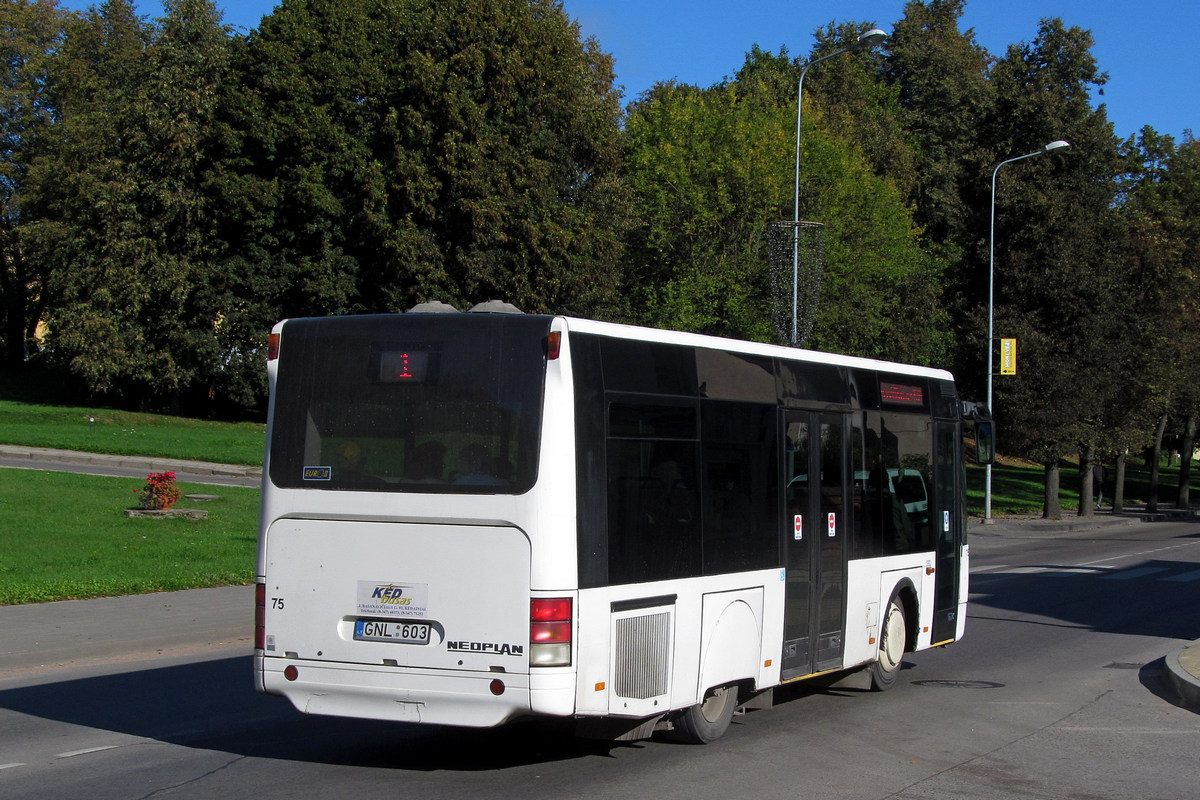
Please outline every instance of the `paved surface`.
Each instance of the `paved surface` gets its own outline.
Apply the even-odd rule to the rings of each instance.
[[[251,650],[254,620],[253,587],[245,586],[16,606],[0,606],[0,677],[90,663],[133,661],[151,657],[228,648]],[[93,474],[141,476],[150,471],[174,471],[180,481],[255,486],[262,484],[260,468],[200,462],[99,455],[58,450],[0,445],[0,467],[61,470]],[[1200,520],[1198,513],[1167,510],[1152,515],[1140,508],[1130,508],[1120,515],[1102,511],[1093,517],[1069,516],[1059,521],[1030,517],[996,517],[988,524],[972,519],[970,531],[1017,535],[1078,531],[1176,518]],[[1187,706],[1200,709],[1200,639],[1166,655],[1167,675]]]
[[[26,447],[0,444],[0,467],[61,471],[122,477],[144,477],[149,472],[173,471],[180,482],[257,487],[261,485],[261,467],[147,457],[105,455],[47,448]]]
[[[254,590],[251,585],[0,607],[0,678],[77,666],[138,661],[164,656],[198,653],[225,648],[243,648],[246,654],[252,653],[254,624]]]
[[[1175,520],[1200,520],[1200,512],[1167,508],[1154,513],[1147,512],[1144,507],[1132,506],[1119,515],[1112,513],[1111,509],[1099,511],[1092,517],[1066,516],[1060,520],[1048,520],[1037,517],[996,517],[988,523],[978,519],[971,519],[969,531],[1012,535],[1061,533],[1119,526],[1133,526],[1149,522]],[[1183,703],[1190,708],[1200,710],[1200,639],[1166,654],[1165,661],[1168,680],[1175,689]]]

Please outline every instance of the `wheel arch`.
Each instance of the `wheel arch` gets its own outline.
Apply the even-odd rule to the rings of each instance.
[[[721,611],[707,635],[699,673],[697,701],[702,702],[712,689],[736,685],[741,688],[743,695],[756,690],[761,660],[761,622],[749,604],[741,598],[731,600]]]
[[[918,637],[919,629],[919,595],[915,586],[910,578],[904,577],[897,581],[888,595],[887,603],[896,598],[900,603],[905,615],[906,631],[906,652],[914,652]]]

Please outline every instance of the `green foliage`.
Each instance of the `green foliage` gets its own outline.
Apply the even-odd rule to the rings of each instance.
[[[580,34],[556,2],[506,0],[363,0],[318,2],[284,2],[250,39],[238,62],[247,87],[230,98],[227,114],[231,129],[245,131],[239,150],[250,156],[233,177],[237,217],[225,222],[244,236],[236,254],[242,274],[279,316],[402,310],[420,301],[438,299],[462,307],[499,296],[526,310],[601,314],[617,305],[617,261],[626,210],[618,175],[619,104],[612,83],[611,59]]]
[[[630,257],[645,321],[651,324],[761,340],[772,338],[768,309],[766,225],[793,214],[796,69],[782,52],[779,56],[754,49],[735,80],[705,89],[660,83],[630,108],[626,125],[628,179],[638,203],[636,216],[641,222]],[[919,249],[910,215],[893,180],[876,174],[855,145],[836,134],[806,95],[800,194],[803,217],[824,222],[826,247],[820,303],[810,345],[823,349],[926,363],[943,363],[950,349],[944,335],[947,319],[939,304],[940,265]]]
[[[29,189],[30,171],[50,140],[60,109],[49,78],[55,53],[63,41],[63,15],[51,0],[12,0],[0,5],[0,50],[3,66],[0,76],[0,333],[0,359],[10,367],[22,364],[28,355],[38,319],[45,306],[43,265],[31,258],[23,241],[23,226],[30,221],[24,206],[24,196]]]
[[[826,129],[858,151],[877,175],[896,185],[904,196],[910,196],[918,179],[916,140],[905,116],[898,86],[882,79],[888,60],[883,49],[869,48],[844,54],[813,69],[806,78],[805,91],[807,104],[819,109]],[[831,23],[815,31],[815,44],[809,60],[840,50],[857,41],[859,35],[874,27],[874,23],[845,22],[838,24]]]
[[[637,200],[636,216],[641,222],[630,257],[637,306],[645,309],[640,321],[668,327],[765,340],[771,336],[766,283],[766,223],[778,218],[785,191],[787,124],[772,98],[756,93],[753,87],[717,86],[707,90],[661,83],[631,109],[626,123],[628,180]]]
[[[166,4],[167,17],[154,27],[140,21],[126,0],[111,0],[69,24],[67,42],[60,57],[56,85],[63,104],[63,118],[54,152],[37,166],[38,203],[44,219],[32,232],[44,262],[58,265],[47,287],[56,302],[48,317],[50,353],[94,391],[171,400],[203,383],[205,363],[215,357],[214,333],[222,311],[209,292],[217,249],[212,233],[211,210],[203,191],[208,132],[213,119],[217,86],[228,65],[230,42],[211,0],[180,0]]]
[[[133,506],[139,480],[75,475],[27,470],[0,469],[0,507],[3,519],[0,536],[0,604],[27,603],[249,583],[253,578],[258,490],[221,486],[218,500],[205,502],[206,520],[128,518],[123,511]],[[182,484],[184,492],[212,493],[212,487]]]
[[[899,119],[916,144],[915,179],[908,196],[925,237],[954,259],[961,250],[971,248],[986,200],[986,183],[987,141],[981,137],[980,121],[991,118],[994,99],[988,80],[989,54],[974,41],[973,31],[958,30],[966,0],[938,0],[928,3],[908,2],[888,41],[883,77],[898,93]],[[960,278],[953,286],[971,285]]]
[[[808,173],[819,181],[819,218],[827,228],[826,261],[819,310],[810,344],[818,349],[924,364],[946,365],[949,355],[949,316],[941,300],[941,263],[920,249],[913,223],[895,184],[875,176],[854,150],[848,150],[834,139],[822,135],[817,125],[807,145],[814,155],[806,161]]]
[[[1189,134],[1180,145],[1147,127],[1123,146],[1129,169],[1124,178],[1121,212],[1128,231],[1125,261],[1129,278],[1132,314],[1127,336],[1130,341],[1128,365],[1122,371],[1122,383],[1133,389],[1120,395],[1109,409],[1110,424],[1118,436],[1118,446],[1160,448],[1169,420],[1184,436],[1177,446],[1186,453],[1192,450],[1196,420],[1200,407],[1200,343],[1194,332],[1200,321],[1200,180],[1200,146]],[[1184,480],[1178,490],[1176,503],[1187,505],[1190,487]]]
[[[1106,81],[1089,51],[1092,43],[1089,32],[1044,19],[1034,43],[1011,47],[995,69],[991,80],[996,92],[998,140],[1012,156],[1036,151],[1052,139],[1070,140],[1071,148],[1006,166],[998,176],[996,230],[997,336],[1016,337],[1021,344],[1021,380],[997,382],[997,404],[1010,451],[1050,465],[1095,446],[1112,448],[1104,412],[1119,383],[1110,379],[1113,365],[1122,361],[1126,340],[1112,335],[1122,325],[1127,286],[1119,259],[1124,231],[1114,208],[1119,161],[1118,144],[1102,108],[1091,108],[1088,89]]]

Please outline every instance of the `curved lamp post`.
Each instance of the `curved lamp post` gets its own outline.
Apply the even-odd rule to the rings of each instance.
[[[994,256],[996,192],[997,174],[1002,166],[1070,146],[1068,142],[1063,140],[1057,140],[1049,143],[1037,151],[1005,160],[999,163],[993,171],[991,187],[991,201],[989,247],[988,335],[987,340],[987,403],[988,413],[994,416],[993,403],[993,339],[994,303]],[[986,466],[985,487],[985,509],[984,522],[988,524],[991,520],[991,495],[992,463]]]
[[[792,346],[796,346],[798,333],[797,326],[798,302],[799,204],[802,92],[804,78],[809,68],[825,60],[844,53],[865,49],[880,44],[888,36],[882,29],[872,29],[860,35],[856,41],[850,46],[807,62],[801,69],[797,91],[797,114],[795,155],[794,222],[798,225],[793,231],[793,314],[791,340]]]

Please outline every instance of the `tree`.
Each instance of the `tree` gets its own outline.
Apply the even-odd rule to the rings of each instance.
[[[0,356],[8,367],[20,367],[26,360],[45,301],[43,264],[32,258],[21,239],[23,226],[31,220],[26,200],[32,165],[45,150],[59,116],[58,102],[49,80],[52,58],[62,43],[65,16],[53,0],[11,0],[0,7],[0,45],[3,49],[3,79],[0,85],[0,323],[4,332],[0,342]]]
[[[1200,145],[1189,136],[1177,147],[1172,139],[1147,127],[1125,145],[1131,165],[1126,177],[1121,208],[1131,233],[1127,260],[1134,283],[1133,304],[1137,311],[1138,358],[1134,368],[1144,384],[1144,407],[1163,418],[1155,441],[1155,463],[1168,414],[1181,422],[1185,437],[1181,451],[1184,460],[1176,502],[1184,507],[1188,506],[1191,450],[1188,440],[1194,438],[1195,415],[1200,406],[1200,347],[1194,332],[1200,321],[1200,248],[1196,243],[1200,233]],[[1157,504],[1157,472],[1151,487],[1151,505]]]
[[[958,30],[966,0],[912,0],[905,5],[904,16],[895,26],[887,45],[888,54],[883,70],[886,81],[898,90],[899,118],[916,145],[915,179],[909,197],[926,240],[944,251],[953,264],[976,239],[981,208],[986,208],[986,190],[976,178],[987,170],[992,152],[983,145],[979,122],[993,116],[994,98],[987,76],[992,57],[974,40],[973,30]],[[966,283],[977,286],[980,281],[970,280]]]
[[[883,79],[895,37],[889,37],[881,47],[871,47],[838,56],[835,63],[826,63],[811,71],[806,79],[805,92],[810,104],[820,108],[826,128],[838,138],[849,143],[860,152],[875,173],[895,184],[906,198],[911,195],[918,179],[917,150],[912,130],[905,124],[899,88]],[[845,48],[867,30],[874,28],[874,23],[852,22],[831,22],[814,32],[815,43],[809,56],[810,61]]]
[[[215,253],[210,210],[204,190],[207,144],[218,87],[228,63],[229,35],[212,0],[171,0],[165,4],[166,17],[155,24],[142,23],[126,0],[110,0],[69,27],[57,84],[63,99],[62,136],[54,154],[39,166],[40,198],[50,220],[38,233],[44,254],[61,265],[54,283],[56,306],[48,318],[53,355],[96,392],[122,393],[144,402],[166,400],[177,406],[183,393],[195,387],[215,349],[213,341],[220,311],[207,295]]]
[[[628,205],[619,178],[619,102],[612,84],[612,64],[552,0],[353,0],[284,1],[250,38],[238,61],[246,88],[231,97],[224,114],[229,130],[238,131],[241,166],[222,178],[230,188],[230,214],[222,220],[236,269],[270,314],[279,316],[403,310],[420,301],[438,299],[461,307],[499,296],[528,311],[612,314],[619,306],[617,268]]]
[[[667,327],[765,340],[771,338],[766,262],[766,223],[778,218],[785,191],[784,169],[788,131],[775,97],[764,97],[758,76],[743,83],[719,85],[707,90],[672,83],[658,84],[630,108],[626,125],[628,180],[637,202],[635,216],[641,221],[629,252],[635,306],[643,310],[637,321]]]
[[[801,64],[755,47],[734,79],[706,89],[662,83],[629,108],[627,124],[629,181],[639,202],[636,216],[641,222],[630,256],[641,279],[647,323],[757,339],[769,339],[766,228],[771,221],[792,218],[796,82]],[[822,293],[810,345],[826,349],[928,363],[944,359],[946,348],[937,296],[939,266],[918,249],[911,220],[893,180],[878,176],[856,146],[831,130],[824,110],[806,93],[801,200],[802,218],[826,223],[826,243]],[[822,67],[837,70],[840,59]]]
[[[942,302],[951,312],[956,348],[952,363],[962,391],[969,396],[984,397],[984,317],[978,312],[987,302],[986,232],[988,225],[990,171],[995,164],[986,121],[994,119],[995,92],[988,78],[994,58],[975,41],[973,29],[959,30],[965,0],[913,0],[905,4],[903,18],[896,23],[887,43],[887,58],[881,69],[884,80],[898,92],[898,117],[914,143],[914,179],[906,193],[925,249],[946,263]]]
[[[1044,516],[1058,516],[1058,465],[1065,456],[1095,451],[1103,431],[1103,409],[1113,385],[1108,372],[1123,343],[1117,321],[1124,295],[1121,265],[1115,256],[1123,231],[1113,208],[1119,162],[1117,144],[1102,107],[1092,109],[1088,89],[1106,81],[1090,52],[1091,34],[1053,19],[1043,20],[1034,43],[1011,47],[993,71],[997,115],[990,129],[1009,155],[1031,152],[1052,139],[1066,139],[1072,143],[1067,155],[1031,159],[1000,175],[996,238],[1004,245],[997,247],[997,335],[1017,337],[1022,343],[1022,375],[1016,380],[997,383],[998,405],[1016,452],[1044,464],[1047,479]],[[1090,484],[1080,494],[1090,496]],[[1091,513],[1090,503],[1081,513]]]

